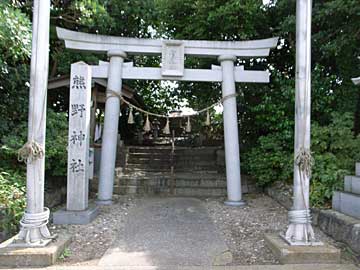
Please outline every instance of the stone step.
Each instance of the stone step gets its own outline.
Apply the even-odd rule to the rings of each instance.
[[[345,176],[344,185],[344,190],[345,192],[354,193],[360,195],[360,176]]]
[[[140,178],[136,179],[132,178],[119,178],[118,184],[124,186],[172,186],[172,182],[176,187],[204,187],[208,188],[215,187],[226,187],[226,180],[200,180],[186,179],[166,178],[152,179]]]
[[[211,155],[184,155],[186,156],[180,155],[176,155],[172,157],[171,155],[148,154],[128,154],[127,158],[127,162],[131,163],[134,162],[141,161],[145,162],[151,160],[168,161],[172,158],[177,162],[194,162],[200,161],[204,162],[205,161],[210,162],[210,161],[214,162],[216,161],[216,157]]]
[[[142,169],[134,168],[130,168],[132,169],[128,169],[124,170],[124,174],[122,175],[128,175],[137,174],[137,175],[141,174],[143,175],[149,173],[155,173],[170,174],[171,172],[170,168],[165,168],[161,169],[157,168],[151,168],[146,170]],[[187,172],[200,173],[204,171],[204,169],[198,168],[176,168],[175,170],[174,168],[174,173],[185,173]],[[206,169],[207,172],[215,174],[220,173],[217,171],[211,171],[208,169]]]
[[[176,147],[175,150],[175,154],[187,155],[198,154],[207,154],[216,155],[216,151],[221,148],[215,147],[199,147],[195,148],[183,147],[185,148]],[[133,153],[140,154],[152,153],[163,154],[170,154],[173,148],[165,146],[167,147],[129,147],[128,149],[128,153],[133,154]]]
[[[129,186],[115,185],[114,188],[114,194],[125,195],[131,195],[136,194],[143,195],[148,194],[146,195],[159,194],[170,194],[170,190],[169,187],[163,187],[143,186]]]
[[[213,188],[215,187],[210,188],[206,188],[186,187],[176,187],[175,190],[174,195],[180,196],[191,197],[215,197],[226,196],[227,192],[226,188]]]
[[[217,173],[219,172],[203,171],[194,172],[196,171],[192,172],[178,172],[180,173],[175,172],[175,178],[181,180],[190,180],[194,181],[199,180],[211,180],[226,181],[226,177],[225,174]]]
[[[127,149],[129,153],[151,153],[155,152],[160,153],[170,153],[172,149],[171,146],[155,147],[147,146],[149,147],[143,146],[139,147],[128,147]]]
[[[170,166],[171,162],[170,158],[166,159],[155,159],[157,158],[149,159],[142,159],[136,158],[138,159],[128,159],[127,162],[126,166],[131,165],[138,165],[136,164],[142,165],[144,164],[148,166],[155,165],[165,165]]]
[[[354,194],[352,193],[335,191],[333,195],[332,204],[332,208],[337,211],[349,216],[351,216],[355,218],[360,219],[360,195]]]
[[[137,171],[135,172],[128,172],[116,175],[115,180],[116,181],[128,180],[132,179],[146,181],[154,179],[169,179],[173,178],[181,180],[182,179],[196,181],[201,180],[222,181],[226,181],[226,178],[224,174],[220,174],[215,171],[192,171],[191,173],[187,172],[175,172],[173,177],[169,171],[163,172],[151,172]]]
[[[216,156],[216,152],[215,151],[187,150],[186,151],[174,150],[176,151],[172,154],[178,157],[191,157],[198,156],[202,157],[211,156],[215,157]],[[158,152],[153,150],[151,151],[147,151],[133,152],[127,151],[128,156],[141,157],[151,157],[153,156],[172,155],[171,150],[162,150]]]
[[[143,180],[145,181],[150,180],[165,179],[169,179],[173,178],[178,180],[199,181],[226,181],[226,179],[225,175],[216,173],[204,173],[201,171],[196,172],[192,174],[190,173],[176,173],[172,176],[171,173],[160,173],[152,174],[148,173],[128,174],[123,174],[117,175],[116,179],[123,180],[135,179],[136,180]]]
[[[148,152],[128,152],[127,155],[128,157],[135,158],[151,158],[155,157],[158,158],[165,157],[169,157],[171,156],[171,152],[170,151],[166,153]]]
[[[357,162],[356,165],[356,176],[360,176],[360,162]]]
[[[139,171],[148,172],[170,172],[171,168],[171,164],[154,164],[148,163],[150,164],[127,164],[123,171],[126,173]],[[215,171],[216,169],[216,165],[214,164],[208,164],[204,165],[200,164],[177,164],[174,166],[174,170],[183,172],[190,171],[201,171],[199,170],[205,171],[203,170],[210,171]]]
[[[138,164],[142,166],[142,165],[151,166],[170,166],[172,162],[171,162],[171,159],[158,159],[154,158],[152,159],[138,159],[128,160],[126,166],[131,165],[136,165]],[[213,166],[217,163],[213,160],[208,161],[204,160],[179,160],[177,159],[173,161],[173,162],[177,167],[182,166],[195,166],[193,165],[200,166],[208,166],[206,165]]]
[[[164,187],[154,186],[129,186],[116,185],[114,188],[114,193],[119,195],[142,194],[140,195],[148,194],[146,195],[156,194],[173,195],[195,197],[218,196],[226,196],[226,188],[218,187],[214,188],[214,187],[209,188],[203,187],[194,187],[190,186],[186,187],[175,187],[172,194],[171,193],[170,187],[162,186]]]

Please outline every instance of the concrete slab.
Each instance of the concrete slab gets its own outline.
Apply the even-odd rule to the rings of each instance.
[[[360,219],[360,195],[354,194],[352,193],[335,191],[333,195],[332,206],[333,209],[347,215],[351,216],[355,218]]]
[[[90,205],[87,210],[81,211],[69,211],[64,208],[59,210],[54,213],[53,214],[53,224],[86,224],[90,223],[96,218],[99,213],[99,209],[98,206],[94,205]]]
[[[202,266],[225,265],[232,262],[232,255],[226,245],[224,240],[217,231],[205,208],[200,200],[192,198],[149,198],[130,213],[124,231],[118,237],[114,244],[105,254],[99,262],[99,266],[185,266],[198,265]]]
[[[360,195],[360,176],[345,176],[344,185],[344,191]]]
[[[281,264],[336,264],[340,262],[340,250],[334,247],[327,244],[320,246],[291,246],[286,243],[278,234],[265,234],[265,241],[267,245],[279,260]]]
[[[358,161],[356,164],[356,176],[360,176],[360,164]]]
[[[5,242],[1,244],[0,251],[0,267],[9,267],[13,268],[26,267],[44,267],[52,265],[56,262],[57,258],[61,255],[65,248],[69,245],[71,240],[71,236],[67,235],[60,235],[57,239],[53,240],[50,244],[44,247],[30,248],[22,248],[8,247],[8,244],[12,242],[12,239],[10,239]]]

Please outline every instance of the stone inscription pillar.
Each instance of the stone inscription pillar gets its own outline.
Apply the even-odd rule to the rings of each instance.
[[[105,108],[104,128],[103,132],[102,141],[101,157],[100,172],[97,204],[111,204],[112,202],[113,189],[115,172],[115,167],[117,147],[118,126],[120,111],[120,98],[116,95],[121,95],[122,83],[122,72],[124,59],[126,58],[126,53],[121,50],[112,50],[107,53],[110,58],[107,89],[108,90]]]
[[[226,174],[227,182],[227,189],[228,199],[224,204],[231,206],[242,206],[246,204],[242,199],[241,183],[240,164],[239,139],[238,132],[238,127],[235,84],[234,71],[234,61],[236,61],[236,56],[228,55],[223,55],[218,58],[218,60],[221,64],[222,72],[222,80],[223,112],[224,132],[225,148]]]
[[[91,91],[92,80],[91,67],[82,62],[71,64],[70,93],[69,118],[68,151],[67,187],[67,203],[66,210],[71,211],[82,211],[88,208],[89,176],[89,152],[90,130],[90,113]]]
[[[90,106],[91,100],[92,74],[92,70],[90,66],[83,62],[79,62],[71,65],[70,89],[69,112],[68,154],[67,173],[67,199],[66,208],[56,211],[53,215],[53,224],[88,224],[97,216],[99,211],[98,207],[89,204],[88,200],[89,190],[89,182],[91,166],[89,159],[90,151],[89,147],[90,141],[90,114],[91,110]]]

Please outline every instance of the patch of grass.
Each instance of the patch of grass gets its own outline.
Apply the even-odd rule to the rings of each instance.
[[[60,260],[64,260],[72,255],[72,254],[69,248],[65,248],[63,252],[59,257]]]

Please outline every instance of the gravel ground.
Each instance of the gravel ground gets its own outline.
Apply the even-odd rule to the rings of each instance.
[[[275,264],[279,263],[275,259],[270,250],[265,247],[265,243],[263,235],[264,233],[280,231],[283,229],[287,221],[286,216],[286,210],[270,198],[263,195],[246,196],[247,206],[243,208],[228,207],[223,204],[223,200],[217,199],[206,199],[206,206],[211,217],[219,230],[223,235],[230,250],[233,254],[233,265],[264,264]]]
[[[91,224],[85,225],[51,225],[50,228],[53,233],[63,234],[63,233],[72,235],[72,242],[59,261],[60,264],[71,265],[96,265],[99,260],[110,246],[115,239],[116,236],[120,235],[124,227],[124,223],[130,210],[135,206],[138,199],[131,197],[119,196],[114,198],[114,204],[110,206],[100,206],[100,214]]]
[[[285,231],[287,224],[287,210],[265,194],[257,194],[244,197],[248,204],[245,208],[228,207],[223,204],[223,199],[212,198],[204,200],[204,203],[219,232],[223,235],[228,246],[233,255],[233,265],[270,264],[278,264],[278,262],[274,257],[269,249],[265,246],[264,233],[271,233]],[[96,265],[101,257],[111,245],[117,235],[121,235],[128,213],[145,198],[119,196],[114,199],[116,203],[110,206],[102,206],[100,214],[91,224],[85,225],[78,225],[58,226],[50,225],[51,230],[56,233],[67,233],[73,236],[73,241],[60,260],[58,264],[69,265]],[[343,263],[356,262],[341,244],[337,243],[315,228],[316,235],[322,240],[343,249]]]
[[[248,205],[244,208],[228,207],[223,204],[223,200],[217,199],[206,199],[205,202],[210,215],[218,229],[223,235],[228,246],[233,255],[233,265],[240,265],[267,264],[279,264],[270,251],[265,245],[264,233],[277,233],[284,232],[287,227],[287,210],[271,198],[263,194],[253,194],[244,197]],[[334,241],[332,238],[328,237],[314,226],[316,237],[325,242],[336,246],[342,249],[342,263],[356,263],[356,259],[351,256],[343,245]]]

